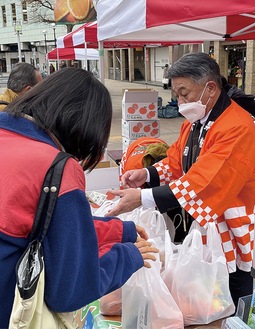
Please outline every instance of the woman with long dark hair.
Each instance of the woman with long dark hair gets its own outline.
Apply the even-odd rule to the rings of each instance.
[[[132,274],[143,266],[150,267],[146,260],[155,258],[150,252],[158,252],[146,240],[147,236],[143,229],[130,222],[123,222],[116,218],[92,218],[89,204],[85,194],[85,183],[84,170],[93,169],[100,160],[105,149],[109,138],[112,114],[111,96],[105,86],[95,78],[91,72],[76,68],[65,68],[52,74],[26,93],[8,105],[5,111],[0,113],[0,248],[0,299],[5,301],[2,305],[0,315],[0,328],[7,328],[14,298],[15,280],[15,265],[29,243],[29,234],[32,228],[42,185],[46,173],[58,151],[66,151],[75,157],[67,160],[64,171],[60,190],[49,229],[43,243],[43,248],[45,267],[45,302],[52,311],[61,312],[70,312],[78,309],[123,285]]]

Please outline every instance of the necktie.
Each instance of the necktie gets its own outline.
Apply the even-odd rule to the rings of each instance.
[[[191,151],[192,153],[191,160],[192,158],[191,165],[195,162],[197,157],[197,153],[199,141],[200,129],[201,131],[202,124],[198,121],[195,126],[193,131],[192,138],[192,147]]]

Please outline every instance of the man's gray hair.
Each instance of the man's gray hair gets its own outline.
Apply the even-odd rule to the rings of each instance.
[[[205,83],[212,80],[216,82],[219,87],[223,86],[222,85],[221,80],[220,70],[219,66],[215,60],[205,53],[188,53],[182,57],[172,65],[169,73],[170,79],[179,77],[183,77],[192,79],[195,83],[200,84]]]
[[[21,92],[24,88],[28,86],[32,86],[36,85],[38,81],[37,80],[36,72],[38,71],[34,66],[28,63],[22,63],[24,62],[15,64],[9,76],[7,84],[7,88],[12,90],[13,92],[17,93]]]

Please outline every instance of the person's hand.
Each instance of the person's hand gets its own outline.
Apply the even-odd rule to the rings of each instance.
[[[124,188],[136,188],[142,186],[146,181],[147,177],[147,173],[146,169],[142,168],[143,169],[134,170],[130,170],[123,174],[121,180],[122,184]]]
[[[123,213],[129,212],[138,207],[141,206],[141,190],[139,189],[129,188],[131,189],[121,190],[111,190],[111,193],[121,198],[115,207],[107,213],[106,212],[105,216],[117,216]]]
[[[151,243],[139,237],[136,242],[135,245],[138,249],[139,250],[144,261],[144,267],[150,268],[151,267],[150,263],[145,260],[151,260],[155,261],[156,259],[156,257],[151,253],[159,253],[159,250],[156,248],[154,246],[153,248]]]
[[[147,240],[148,240],[148,235],[143,227],[142,227],[138,225],[136,225],[136,230],[139,236],[144,239]]]

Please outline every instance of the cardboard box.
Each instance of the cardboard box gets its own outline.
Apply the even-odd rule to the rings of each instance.
[[[85,173],[85,183],[86,187],[85,191],[88,199],[90,203],[91,209],[92,214],[101,206],[96,203],[93,203],[90,197],[93,192],[96,200],[102,202],[109,200],[115,201],[119,198],[110,193],[111,189],[120,189],[119,167],[113,160],[107,163],[111,166],[100,168],[96,168],[90,172],[86,171]]]
[[[155,120],[151,121],[151,120],[130,121],[124,120],[122,119],[122,137],[124,137],[131,140],[134,140],[140,137],[160,137],[160,122],[159,120]]]
[[[109,160],[104,160],[106,161],[101,161],[96,165],[95,169],[102,168],[107,168],[111,167],[111,161]]]
[[[135,141],[135,139],[133,140],[123,137],[122,138],[122,149],[123,153],[127,150],[128,146],[134,141]]]
[[[108,151],[106,148],[105,151],[100,162],[96,165],[95,169],[100,168],[105,168],[117,166],[116,162],[110,157],[108,155]]]
[[[121,160],[123,155],[123,150],[121,149],[117,149],[119,150],[109,150],[108,153],[108,158],[112,160],[116,165],[120,165],[119,164]]]
[[[153,120],[158,119],[157,102],[158,104],[158,91],[147,90],[145,91],[132,91],[126,90],[123,96],[122,103],[122,118],[125,120]]]
[[[96,169],[96,168],[90,172],[85,172],[86,192],[91,191],[95,191],[108,189],[108,190],[116,188],[119,188],[119,167],[115,165],[107,168],[100,168]]]
[[[149,88],[124,88],[126,89],[122,89],[122,98],[126,90],[127,91],[139,91],[143,92],[148,91],[155,91],[155,89]]]

